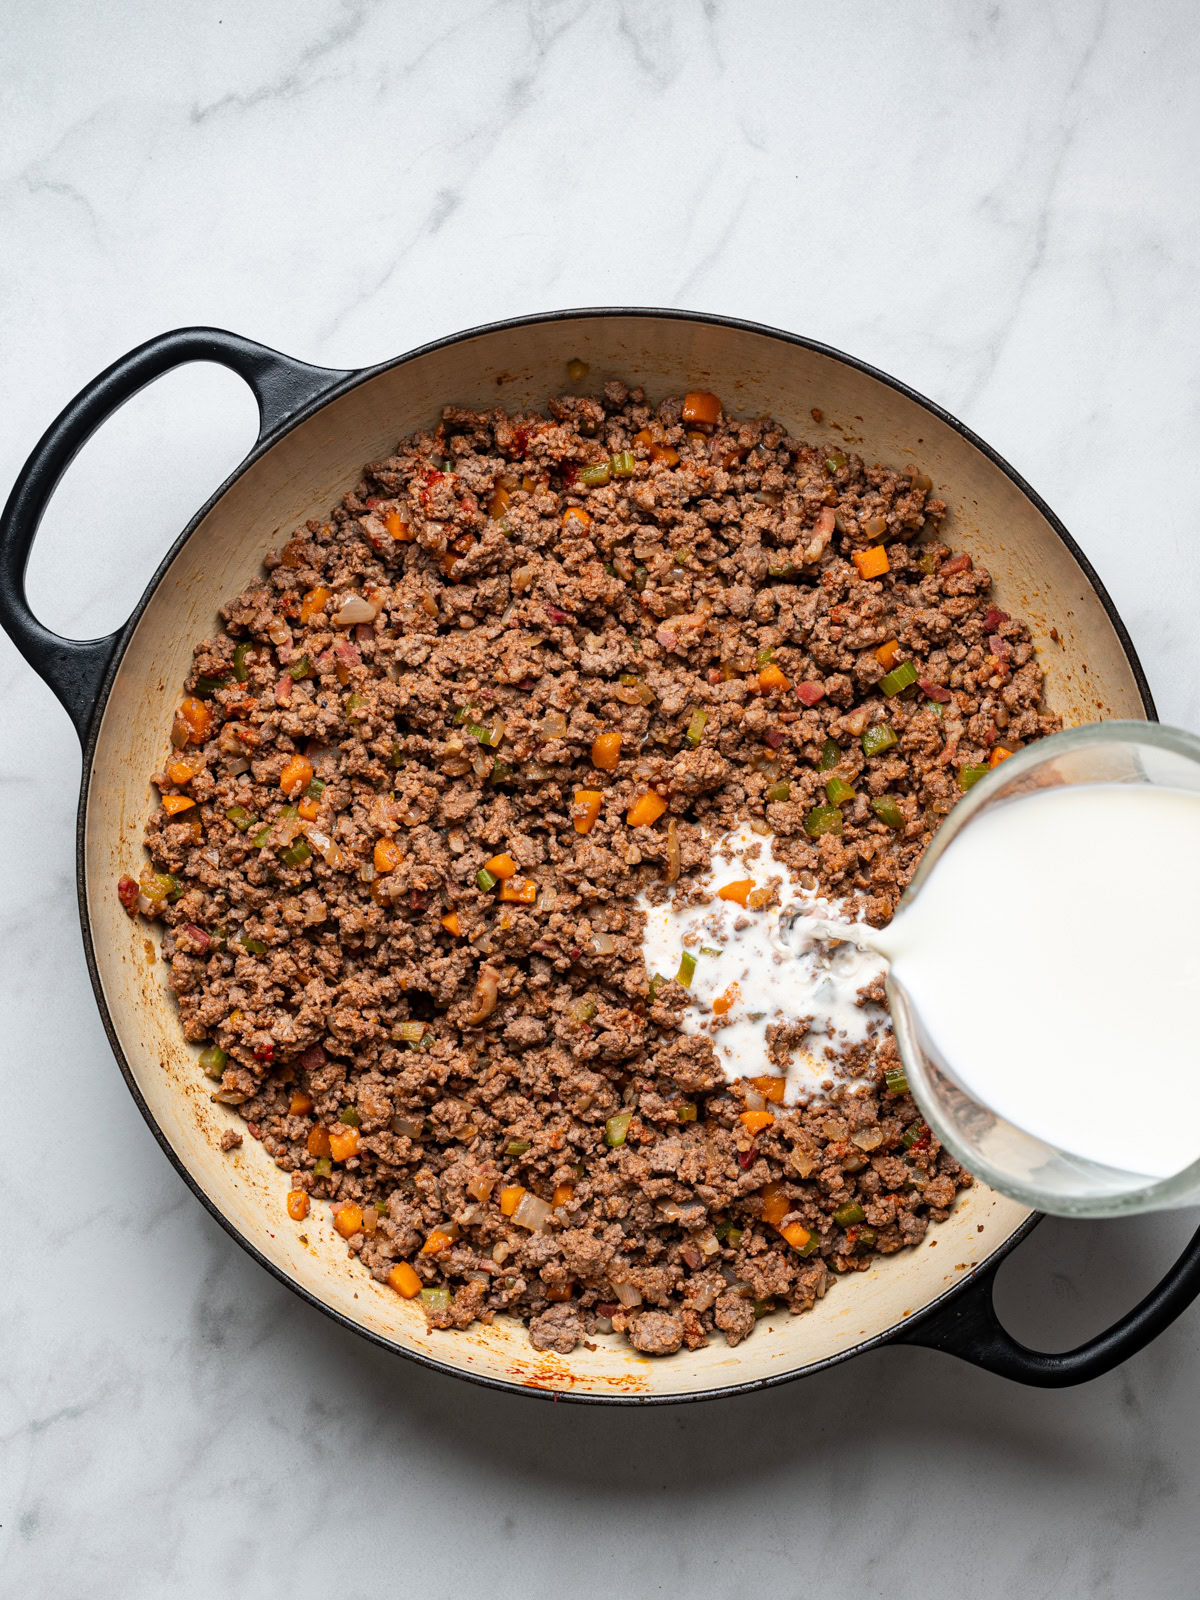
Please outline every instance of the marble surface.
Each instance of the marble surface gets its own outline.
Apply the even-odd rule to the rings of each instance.
[[[805,5],[798,0],[524,0],[263,0],[259,3],[21,0],[6,9],[0,96],[0,481],[10,482],[39,431],[84,381],[137,341],[180,323],[221,323],[318,363],[354,367],[484,319],[570,304],[645,303],[728,312],[818,336],[902,376],[974,425],[1046,495],[1091,556],[1129,624],[1165,719],[1200,727],[1194,484],[1200,471],[1200,323],[1196,318],[1200,24],[1190,0]],[[121,1083],[93,1008],[77,930],[71,863],[79,749],[53,698],[0,638],[0,993],[6,1025],[0,1403],[0,1589],[36,1597],[487,1595],[726,1595],[745,1585],[778,1596],[1174,1597],[1195,1594],[1200,1312],[1193,1311],[1121,1371],[1073,1393],[1035,1394],[925,1352],[888,1349],[771,1395],[646,1413],[521,1402],[412,1369],[345,1335],[258,1270],[203,1213],[163,1158]],[[30,569],[30,594],[48,623],[86,637],[122,621],[163,547],[252,439],[253,405],[235,377],[199,367],[169,378],[125,408],[73,467],[49,514]],[[1018,1336],[1062,1349],[1129,1307],[1170,1260],[1194,1218],[1044,1227],[1002,1271],[1000,1309]]]

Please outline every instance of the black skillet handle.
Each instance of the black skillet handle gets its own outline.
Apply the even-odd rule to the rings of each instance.
[[[347,377],[347,373],[308,365],[224,330],[194,326],[165,333],[132,350],[99,375],[73,399],[41,438],[19,475],[0,519],[0,622],[33,669],[45,680],[69,713],[81,740],[85,740],[91,714],[122,630],[87,642],[64,639],[43,626],[33,615],[26,600],[24,576],[33,541],[47,505],[67,466],[103,421],[152,380],[181,365],[200,360],[219,363],[240,375],[255,394],[260,416],[259,441],[287,421],[307,403]]]
[[[1073,1350],[1059,1353],[1036,1352],[1010,1337],[997,1317],[993,1297],[994,1279],[1000,1263],[986,1268],[959,1292],[899,1335],[896,1341],[949,1353],[999,1375],[1034,1387],[1065,1388],[1099,1377],[1141,1350],[1169,1326],[1200,1293],[1200,1234],[1198,1230],[1164,1278],[1136,1307],[1102,1333]]]

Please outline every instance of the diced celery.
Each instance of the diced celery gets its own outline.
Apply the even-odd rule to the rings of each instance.
[[[891,725],[880,723],[867,728],[861,736],[861,744],[864,754],[869,757],[880,753],[898,743],[898,737]]]
[[[617,1148],[624,1145],[632,1119],[632,1112],[623,1112],[608,1118],[605,1125],[605,1143],[610,1148]]]
[[[904,661],[882,677],[879,682],[879,687],[883,694],[890,697],[899,693],[917,681],[917,670],[911,661]]]
[[[835,776],[828,780],[825,787],[828,803],[832,806],[840,806],[855,797],[854,787]]]
[[[881,821],[893,828],[901,828],[904,824],[903,814],[895,798],[891,794],[872,798],[871,802],[872,808]]]
[[[831,739],[825,739],[819,763],[819,770],[827,771],[838,765],[843,753],[840,747]]]
[[[843,833],[843,818],[840,808],[836,806],[817,806],[810,811],[805,822],[805,830],[810,837],[815,839],[827,834],[839,836]]]
[[[219,1080],[222,1076],[228,1060],[227,1052],[213,1044],[200,1053],[199,1064],[205,1075],[214,1080]]]

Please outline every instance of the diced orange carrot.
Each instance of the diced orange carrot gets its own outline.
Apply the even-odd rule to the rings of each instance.
[[[440,1253],[449,1247],[452,1241],[449,1235],[439,1229],[435,1229],[430,1232],[419,1253],[432,1255]]]
[[[330,1129],[328,1135],[331,1157],[341,1163],[358,1153],[360,1141],[359,1129],[351,1126],[338,1125]]]
[[[740,989],[738,984],[735,982],[730,984],[724,992],[715,998],[712,1004],[712,1010],[715,1015],[726,1015],[740,997]]]
[[[358,1205],[347,1203],[338,1207],[334,1214],[334,1227],[341,1237],[348,1239],[363,1229],[363,1211]]]
[[[562,1302],[570,1299],[573,1291],[570,1283],[548,1287],[545,1292],[546,1300],[553,1302]]]
[[[758,687],[762,693],[782,692],[789,688],[789,681],[780,668],[773,664],[768,664],[758,673]]]
[[[786,1078],[782,1076],[770,1075],[763,1075],[749,1079],[756,1089],[768,1102],[781,1103],[785,1100],[786,1084]]]
[[[899,653],[900,648],[899,643],[896,639],[892,639],[879,646],[874,653],[880,664],[886,671],[892,667]]]
[[[395,1265],[388,1273],[386,1282],[396,1292],[406,1299],[415,1298],[420,1292],[423,1283],[412,1267],[406,1261]]]
[[[373,851],[373,862],[377,872],[383,874],[392,873],[403,857],[399,845],[390,837],[382,837],[376,841]]]
[[[314,1103],[312,1097],[306,1092],[302,1090],[295,1090],[292,1095],[289,1104],[289,1115],[296,1116],[307,1115],[314,1109]]]
[[[190,743],[202,744],[210,733],[213,722],[213,714],[207,705],[200,699],[193,697],[186,697],[179,707],[181,717],[188,727]]]
[[[537,885],[531,879],[510,879],[501,883],[498,899],[502,901],[533,904],[537,897]]]
[[[811,1232],[798,1223],[792,1223],[788,1227],[780,1229],[781,1236],[795,1249],[804,1249],[809,1243],[812,1237]]]
[[[653,436],[648,429],[641,429],[634,437],[634,443],[649,449],[653,446],[654,442]]]
[[[190,796],[166,794],[162,797],[162,806],[168,815],[174,816],[192,807],[197,803]]]
[[[1013,752],[1002,746],[997,745],[994,748],[989,759],[989,767],[994,768],[1006,760],[1010,758]]]
[[[555,1208],[567,1205],[573,1196],[573,1186],[569,1184],[562,1184],[555,1187],[552,1196],[552,1203]]]
[[[603,792],[589,789],[576,790],[574,795],[575,808],[573,816],[575,831],[582,835],[587,834],[595,824],[601,809],[603,798]]]
[[[679,460],[679,453],[673,447],[653,444],[650,447],[650,456],[652,461],[658,463],[664,463],[669,466],[675,466]]]
[[[570,507],[562,514],[561,526],[564,531],[581,532],[591,526],[593,518],[584,508]]]
[[[386,530],[396,542],[407,542],[413,539],[409,524],[404,521],[398,512],[393,511],[386,514],[384,520]]]
[[[782,1183],[768,1183],[761,1192],[763,1200],[761,1216],[763,1222],[771,1226],[777,1226],[792,1208],[792,1204],[782,1192]]]
[[[651,826],[667,810],[667,803],[657,792],[650,790],[639,796],[628,811],[626,821],[629,827]]]
[[[526,1192],[523,1186],[513,1185],[502,1188],[499,1198],[499,1203],[502,1214],[506,1216],[513,1216]]]
[[[319,585],[306,592],[302,598],[299,617],[300,623],[306,623],[315,615],[322,611],[332,596],[330,589],[323,585]]]
[[[299,802],[298,811],[301,818],[308,821],[313,821],[317,820],[320,810],[319,802],[311,797],[306,797]]]
[[[329,1131],[327,1127],[321,1124],[316,1124],[309,1132],[307,1139],[307,1150],[309,1154],[317,1158],[328,1158],[331,1154],[331,1147]]]
[[[192,780],[196,774],[195,770],[190,763],[182,761],[175,761],[167,768],[167,776],[171,782],[179,786],[183,786]]]
[[[862,579],[873,579],[881,576],[890,570],[890,566],[884,545],[877,545],[862,551],[852,552],[852,559]]]
[[[720,888],[717,892],[718,898],[746,906],[748,898],[754,887],[754,880],[736,880]]]
[[[773,1114],[765,1110],[757,1110],[740,1113],[739,1120],[751,1134],[755,1134],[772,1125],[775,1121]]]
[[[529,474],[524,474],[521,480],[520,487],[527,493],[532,493],[536,487],[535,481]]]
[[[690,391],[685,396],[682,409],[682,421],[686,424],[706,426],[715,425],[719,419],[721,408],[720,400],[715,394],[705,391]]]
[[[509,491],[500,485],[495,491],[489,503],[488,510],[491,519],[499,521],[505,514],[511,499]]]
[[[518,870],[515,860],[507,853],[500,853],[484,862],[484,869],[501,881],[513,877]]]
[[[279,785],[283,793],[289,798],[295,798],[313,780],[313,764],[305,757],[297,754],[290,758],[281,771]]]
[[[462,935],[460,920],[457,914],[452,912],[440,919],[441,925],[455,937],[461,937]]]
[[[599,734],[593,742],[591,753],[592,763],[597,769],[611,771],[617,769],[622,740],[622,734],[618,731],[610,731]]]
[[[286,1206],[288,1217],[295,1221],[302,1221],[308,1216],[310,1208],[310,1202],[308,1194],[302,1190],[290,1190],[287,1195]]]

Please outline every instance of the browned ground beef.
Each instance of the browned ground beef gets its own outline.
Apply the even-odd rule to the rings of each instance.
[[[312,521],[265,561],[266,573],[221,612],[225,630],[199,646],[158,789],[193,806],[149,820],[150,867],[120,890],[129,908],[165,921],[164,951],[187,1039],[207,1040],[218,1100],[235,1107],[302,1196],[331,1203],[350,1250],[381,1281],[401,1261],[416,1268],[433,1324],[460,1328],[503,1310],[528,1320],[534,1345],[563,1352],[608,1322],[651,1354],[747,1335],[764,1305],[807,1310],[839,1274],[918,1241],[970,1180],[923,1127],[909,1096],[887,1092],[890,1038],[865,1062],[872,1090],[853,1096],[842,1083],[752,1137],[740,1120],[746,1087],[725,1082],[707,1037],[678,1031],[687,992],[673,981],[651,994],[640,950],[639,890],[662,896],[677,840],[683,884],[710,861],[712,835],[745,818],[772,834],[777,855],[827,896],[864,895],[870,920],[885,922],[933,830],[962,794],[960,771],[1050,731],[1028,627],[991,607],[988,575],[938,539],[945,510],[924,476],[809,447],[772,420],[684,426],[679,397],[656,406],[615,382],[598,398],[558,397],[546,416],[446,409],[441,424],[372,466],[325,524]],[[810,838],[805,818],[825,800],[829,740],[842,750],[833,773],[854,787],[840,833]],[[537,892],[531,904],[477,885],[481,867],[503,851]],[[885,696],[877,648],[893,639],[924,685]],[[520,1187],[552,1208],[537,1230],[502,1212],[500,1191]],[[631,828],[625,813],[648,790],[667,802],[660,821]],[[633,471],[588,487],[578,474],[626,451]],[[850,557],[882,543],[891,570],[864,581]],[[617,769],[592,766],[595,736],[621,731]],[[580,833],[576,789],[603,791],[598,821]],[[868,759],[861,735],[886,723],[899,742]],[[285,794],[294,783],[298,753],[316,772],[308,793]],[[609,1148],[606,1122],[632,1112],[624,1143]],[[758,682],[767,651],[788,687]],[[887,794],[900,810],[889,827],[870,802]],[[708,714],[696,746],[684,736],[697,708]]]

